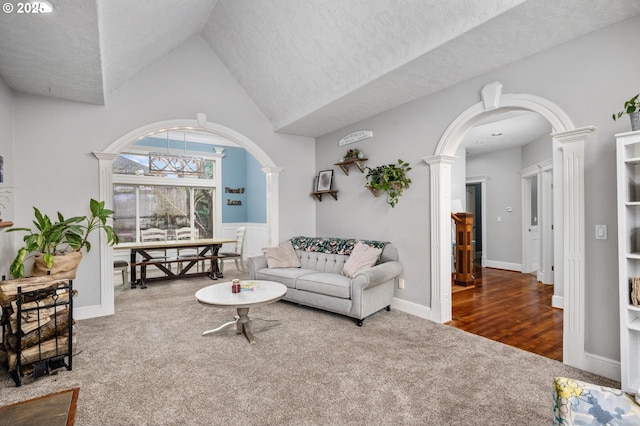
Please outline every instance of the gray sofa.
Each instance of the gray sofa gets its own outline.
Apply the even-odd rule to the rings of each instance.
[[[294,237],[290,241],[300,262],[300,267],[268,268],[266,256],[249,257],[248,262],[250,279],[276,281],[288,286],[284,300],[345,315],[356,319],[357,324],[361,327],[364,318],[384,308],[390,310],[396,280],[402,272],[402,267],[398,260],[398,250],[390,243],[375,241],[316,237]],[[350,278],[342,274],[343,267],[357,241],[383,249],[378,262],[372,267],[357,272]]]

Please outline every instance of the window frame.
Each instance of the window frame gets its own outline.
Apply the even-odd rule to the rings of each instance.
[[[135,242],[140,243],[140,228],[141,224],[140,213],[140,186],[164,186],[185,187],[189,189],[190,195],[190,227],[194,226],[194,219],[193,214],[195,210],[194,188],[204,188],[213,190],[212,199],[214,204],[210,213],[210,218],[213,224],[213,236],[216,236],[219,226],[221,226],[220,213],[221,193],[220,189],[221,181],[221,176],[222,156],[217,153],[212,155],[200,152],[168,150],[170,154],[178,154],[197,155],[202,157],[208,161],[213,161],[214,173],[212,179],[201,178],[203,179],[185,177],[179,178],[164,176],[153,176],[121,174],[115,173],[112,167],[112,188],[119,185],[129,185],[135,188],[136,197]],[[124,154],[147,155],[152,151],[127,149],[119,153],[118,156]],[[114,209],[116,208],[114,199]]]

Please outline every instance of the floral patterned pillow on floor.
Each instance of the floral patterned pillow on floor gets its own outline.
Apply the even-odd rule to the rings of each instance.
[[[554,382],[555,393],[554,398],[554,425],[640,425],[640,407],[633,398],[620,390],[579,381],[563,377],[555,377]]]

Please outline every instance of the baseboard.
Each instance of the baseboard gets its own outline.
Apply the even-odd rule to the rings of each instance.
[[[593,373],[613,380],[620,381],[621,379],[621,365],[619,361],[607,358],[597,355],[585,352],[584,357],[585,362],[583,369]]]
[[[423,305],[421,305],[401,299],[393,298],[391,305],[392,309],[400,311],[423,318],[428,320],[432,320],[431,308]]]
[[[98,317],[110,315],[114,315],[114,312],[110,312],[106,310],[104,306],[100,305],[92,305],[94,306],[78,307],[74,307],[73,312],[73,318],[76,320],[80,320]]]
[[[513,271],[520,272],[522,271],[522,265],[517,263],[502,262],[498,261],[486,260],[483,264],[483,266],[493,268]]]
[[[555,308],[563,309],[564,307],[564,300],[563,296],[552,295],[552,307]]]

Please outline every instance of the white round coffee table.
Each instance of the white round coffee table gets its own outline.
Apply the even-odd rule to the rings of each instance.
[[[214,329],[203,332],[202,335],[206,335],[216,333],[236,325],[236,334],[243,333],[250,342],[254,344],[254,338],[250,328],[253,321],[260,321],[274,324],[280,322],[276,320],[250,319],[248,316],[249,308],[257,306],[269,304],[279,300],[286,294],[287,288],[285,285],[275,282],[258,280],[247,280],[240,283],[246,286],[254,286],[253,290],[244,289],[239,293],[232,293],[231,288],[231,282],[227,282],[208,286],[197,291],[195,296],[199,303],[211,306],[223,308],[236,308],[238,316],[236,320],[224,324]]]

